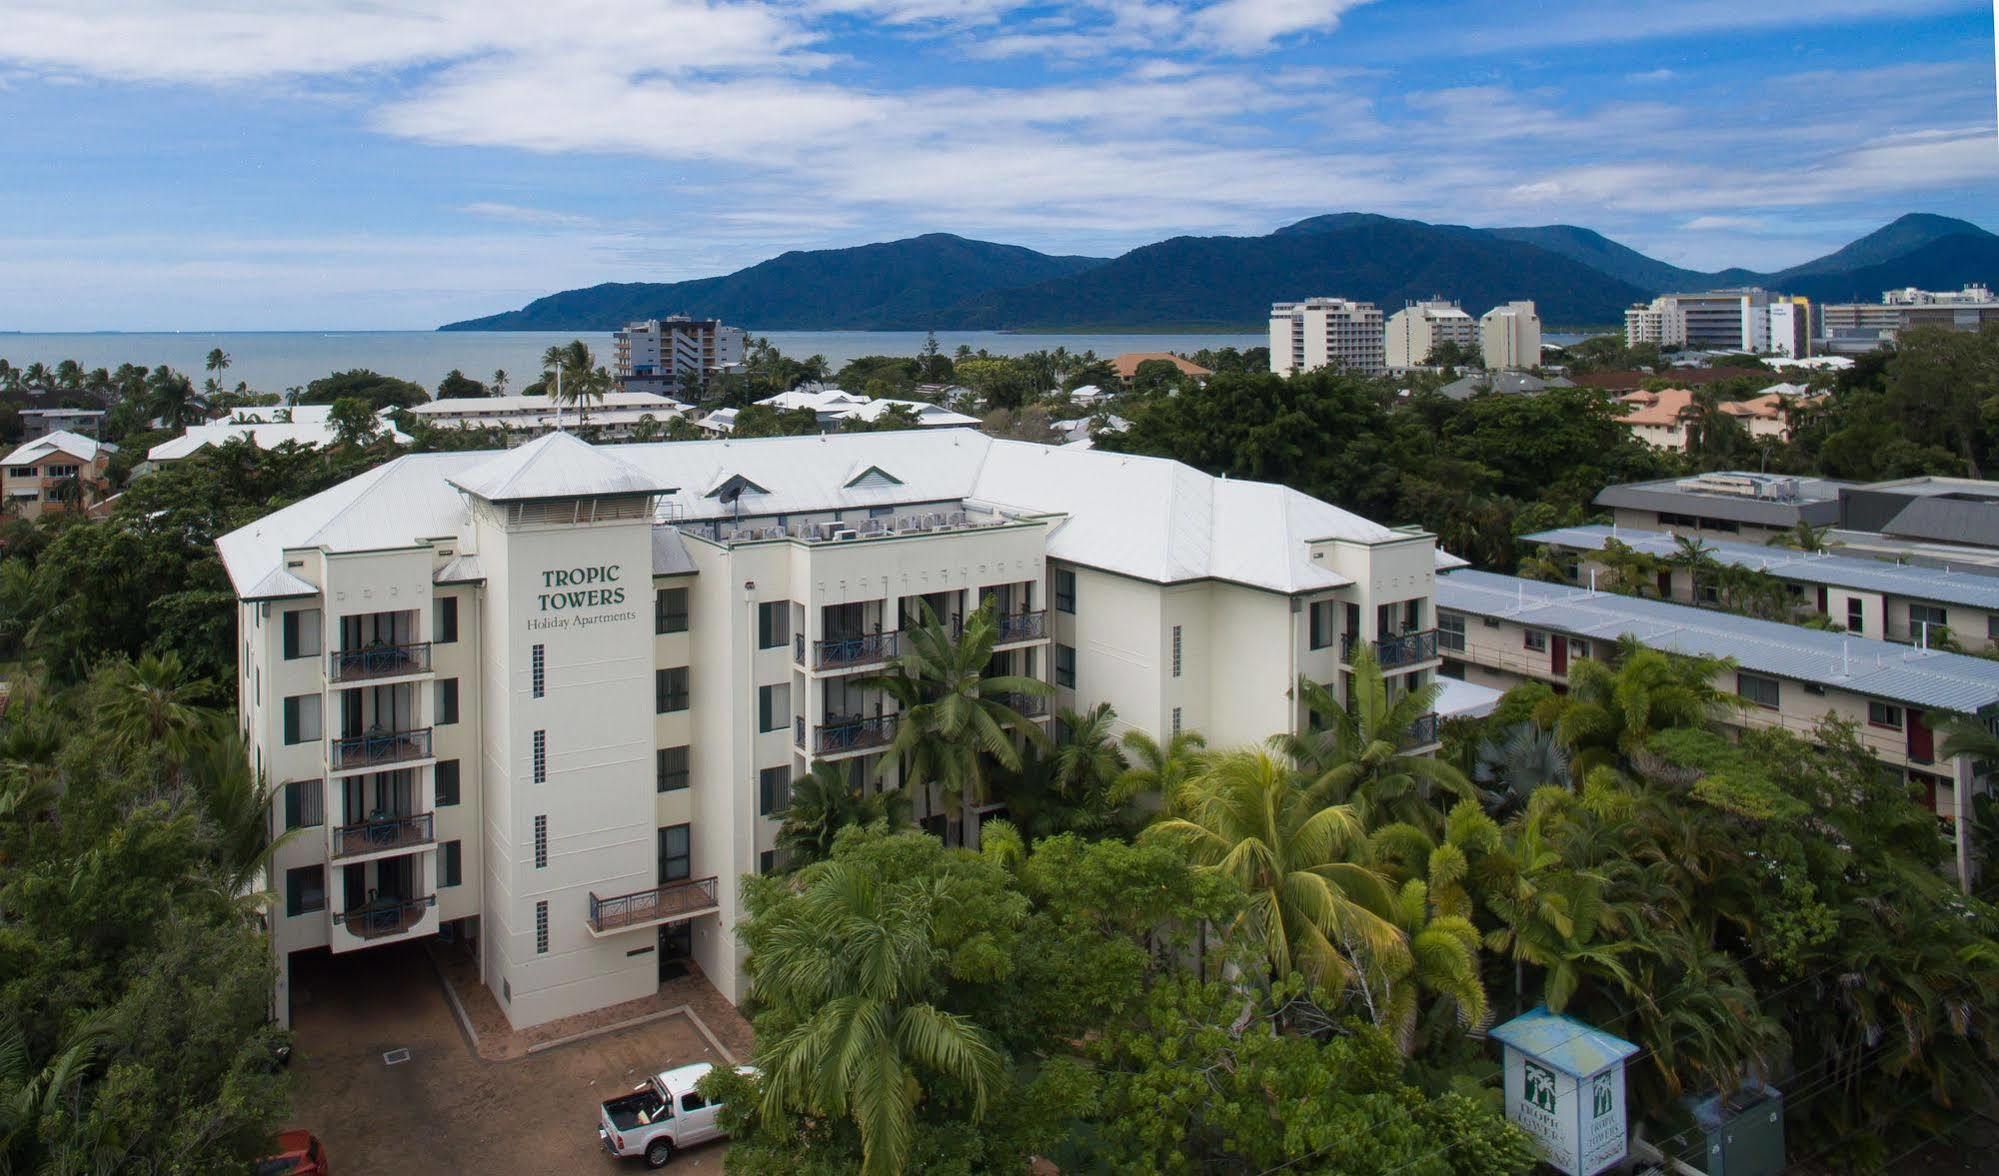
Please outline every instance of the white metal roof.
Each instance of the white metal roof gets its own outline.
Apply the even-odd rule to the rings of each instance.
[[[331,444],[337,435],[336,429],[324,417],[302,421],[269,423],[224,421],[191,426],[179,437],[159,443],[148,450],[148,460],[157,462],[181,459],[209,445],[221,444],[232,439],[243,439],[259,449],[270,449],[289,442],[315,448]],[[388,433],[397,443],[406,443],[411,439],[391,425],[385,425]]]
[[[577,409],[574,404],[559,402],[548,396],[511,395],[495,397],[460,397],[429,400],[409,407],[407,411],[420,417],[433,418],[461,416],[473,419],[511,415],[555,415],[559,407],[566,417],[575,417]],[[674,415],[686,408],[678,402],[653,393],[614,391],[590,398],[587,407],[593,412],[599,409],[649,409],[667,415]]]
[[[1714,560],[1720,564],[1757,570],[1787,581],[1853,589],[1934,602],[1999,611],[1999,576],[1906,565],[1834,552],[1814,553],[1762,545],[1702,540]],[[1590,525],[1554,529],[1524,536],[1522,540],[1575,550],[1600,550],[1613,538],[1640,552],[1659,557],[1673,556],[1679,549],[1674,536],[1661,532]]]
[[[58,452],[76,457],[86,462],[93,462],[100,447],[109,448],[92,438],[65,430],[56,430],[16,448],[0,461],[0,465],[18,465],[32,463]]]
[[[1050,533],[1047,550],[1058,559],[1157,582],[1213,578],[1289,593],[1340,587],[1350,581],[1310,558],[1309,541],[1393,542],[1411,537],[1279,485],[1211,477],[1174,461],[995,439],[968,429],[595,446],[557,432],[514,451],[406,455],[222,537],[217,545],[240,595],[282,562],[284,549],[376,550],[460,535],[468,520],[459,488],[499,499],[658,491],[662,519],[685,520],[971,500],[1026,513],[1067,516]],[[767,490],[727,504],[705,492],[738,476]],[[871,480],[849,487],[852,470],[877,467],[901,485]]]
[[[1683,655],[1733,658],[1742,669],[1922,708],[1972,714],[1999,703],[1999,662],[1653,600],[1603,593],[1475,570],[1460,570],[1438,577],[1435,600],[1439,610],[1504,620],[1561,633],[1604,640],[1630,636],[1649,647]]]

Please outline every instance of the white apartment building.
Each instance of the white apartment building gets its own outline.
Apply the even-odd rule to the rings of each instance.
[[[1811,355],[1814,334],[1812,308],[1809,300],[1800,296],[1780,296],[1772,299],[1767,311],[1769,324],[1768,336],[1770,353],[1789,358],[1805,358]]]
[[[1520,300],[1497,305],[1487,311],[1479,320],[1480,347],[1485,368],[1492,371],[1527,369],[1541,364],[1541,323],[1533,301]]]
[[[718,320],[672,316],[630,324],[614,333],[616,377],[625,391],[670,396],[683,391],[690,377],[703,388],[714,373],[744,363],[747,334],[741,329],[722,325]]]
[[[1387,318],[1385,326],[1385,365],[1391,371],[1402,371],[1426,365],[1433,350],[1447,341],[1473,353],[1479,349],[1479,324],[1453,300],[1434,299],[1410,303]]]
[[[434,399],[405,409],[410,418],[440,428],[472,429],[495,428],[526,438],[587,423],[602,438],[627,438],[646,418],[662,428],[670,419],[686,415],[690,406],[651,392],[617,391],[590,400],[586,407],[560,402],[548,395],[520,395]]]
[[[1340,298],[1323,297],[1297,302],[1273,304],[1269,327],[1271,371],[1284,376],[1331,366],[1366,375],[1379,375],[1385,373],[1384,326],[1381,310],[1372,304]]]
[[[1625,315],[1627,347],[1649,342],[1665,347],[1738,351],[1756,353],[1769,351],[1769,319],[1770,293],[1760,288],[1663,295],[1650,303],[1629,308]]]
[[[358,950],[449,930],[473,943],[482,979],[517,1028],[650,995],[665,959],[692,958],[726,998],[740,998],[738,878],[770,869],[791,781],[817,761],[840,762],[866,789],[901,786],[880,758],[898,720],[893,702],[867,682],[899,654],[901,635],[926,607],[949,626],[988,600],[1000,619],[995,669],[1051,682],[1053,698],[1016,700],[1032,721],[1103,702],[1155,737],[1195,728],[1220,745],[1251,743],[1303,724],[1293,685],[1304,674],[1344,695],[1352,651],[1370,642],[1397,692],[1428,680],[1439,665],[1431,596],[1441,555],[1429,533],[1383,527],[1280,486],[1211,477],[1170,461],[994,439],[966,429],[592,447],[564,432],[506,451],[406,455],[222,537],[218,545],[239,601],[241,726],[256,770],[283,792],[279,823],[309,831],[277,851],[271,936],[280,965],[277,1015],[288,1018],[291,953]],[[925,793],[911,798],[926,829],[970,844],[1004,797],[972,797],[956,811]]]

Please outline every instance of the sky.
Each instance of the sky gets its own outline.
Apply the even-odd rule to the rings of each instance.
[[[787,250],[846,246],[936,231],[1102,257],[1173,235],[1260,234],[1306,216],[1350,209],[1479,226],[1580,223],[1662,259],[1695,268],[1780,268],[1828,251],[1910,210],[1966,217],[1999,231],[1993,0],[1536,0],[1117,0],[1073,5],[941,0],[0,0],[0,331],[414,329],[515,307],[548,292],[606,281],[670,281],[727,272]]]

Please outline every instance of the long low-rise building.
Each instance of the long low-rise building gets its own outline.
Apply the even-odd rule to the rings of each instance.
[[[540,434],[564,427],[574,428],[587,424],[605,438],[626,438],[646,417],[662,428],[671,419],[686,415],[689,406],[652,392],[618,391],[591,398],[586,405],[558,402],[548,396],[523,395],[434,399],[405,409],[410,419],[437,427],[466,429],[499,428],[512,433]]]
[[[1172,461],[995,439],[963,429],[593,447],[564,432],[506,451],[406,455],[222,537],[218,546],[240,602],[240,724],[256,770],[281,791],[280,823],[310,831],[276,851],[271,934],[281,968],[277,1010],[287,1017],[290,953],[358,950],[450,929],[475,943],[481,978],[515,1026],[533,1025],[652,994],[663,963],[690,957],[730,1000],[746,987],[733,934],[741,875],[772,869],[791,782],[817,761],[835,762],[868,789],[905,785],[881,758],[900,718],[893,700],[873,682],[926,611],[952,627],[986,601],[997,614],[996,670],[1049,682],[1053,697],[1013,700],[1032,721],[1108,702],[1124,725],[1161,737],[1194,728],[1220,744],[1249,743],[1304,726],[1294,685],[1301,674],[1343,693],[1355,650],[1371,647],[1397,693],[1429,681],[1439,665],[1431,595],[1441,557],[1429,533],[1384,527],[1280,486],[1208,476]],[[925,787],[910,789],[918,820],[941,837],[976,844],[979,822],[1004,811],[1004,796],[972,796],[956,807]],[[1433,719],[1411,746],[1435,743]]]
[[[182,459],[209,447],[239,440],[259,449],[272,449],[288,443],[314,449],[331,445],[339,433],[326,414],[322,413],[298,419],[268,421],[237,419],[209,422],[190,426],[179,436],[152,446],[147,452],[146,461],[134,471],[142,474],[159,465]],[[396,427],[385,412],[379,422],[381,434],[398,444],[408,444],[412,439]]]
[[[1572,664],[1583,658],[1610,658],[1622,637],[1673,654],[1731,659],[1733,665],[1715,679],[1716,688],[1742,701],[1721,718],[1739,727],[1776,727],[1808,737],[1828,714],[1853,723],[1861,739],[1881,761],[1924,789],[1928,802],[1939,815],[1956,821],[1960,789],[1967,797],[1974,787],[1974,764],[1966,757],[1944,760],[1935,729],[1953,715],[1999,720],[1999,662],[1693,607],[1472,570],[1456,570],[1439,578],[1435,594],[1444,674],[1503,689],[1530,680],[1565,686]],[[1960,870],[1968,869],[1963,821],[1957,821]]]
[[[1815,553],[1772,546],[1702,540],[1703,549],[1715,564],[1764,573],[1790,586],[1798,615],[1821,615],[1854,635],[1905,643],[1927,644],[1946,634],[1964,648],[1984,649],[1999,641],[1999,573],[1939,570],[1832,552]],[[1555,528],[1522,537],[1522,543],[1538,544],[1579,556],[1575,579],[1585,584],[1591,571],[1605,566],[1589,557],[1614,541],[1663,562],[1680,554],[1680,542],[1672,534],[1599,525]],[[1720,604],[1720,591],[1712,576],[1697,588],[1691,570],[1684,567],[1660,567],[1655,587],[1662,597],[1692,604]]]

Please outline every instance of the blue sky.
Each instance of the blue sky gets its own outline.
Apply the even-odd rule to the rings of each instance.
[[[673,280],[727,271],[789,249],[841,246],[941,230],[1055,251],[1110,255],[1172,234],[1258,233],[1320,211],[1362,210],[1479,225],[1578,223],[1689,267],[1781,267],[1821,253],[1912,209],[1964,216],[1999,230],[1993,7],[1987,0],[1540,0],[1114,0],[1088,5],[1013,4],[1005,0],[316,0],[0,0],[0,273],[0,330],[413,328],[513,307],[545,292],[603,281]]]

